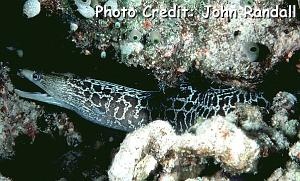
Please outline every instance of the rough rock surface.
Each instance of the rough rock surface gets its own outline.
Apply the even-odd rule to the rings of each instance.
[[[210,18],[206,19],[201,16],[205,5],[209,5],[213,8],[220,8],[243,9],[247,1],[229,1],[225,0],[209,1],[172,1],[164,0],[126,1],[110,0],[108,4],[113,4],[113,8],[135,8],[138,12],[135,18],[113,18],[95,17],[87,19],[80,15],[71,2],[66,0],[43,0],[42,5],[46,11],[53,15],[59,15],[63,21],[69,24],[76,23],[79,28],[74,32],[70,30],[70,40],[87,55],[91,54],[101,58],[106,57],[106,52],[113,50],[117,60],[129,66],[140,66],[147,69],[152,69],[158,79],[170,85],[174,85],[179,75],[191,69],[195,68],[206,77],[220,83],[230,85],[245,87],[254,87],[262,81],[265,74],[269,72],[280,61],[289,60],[300,47],[300,36],[299,21],[295,18],[245,18],[241,15],[236,18]],[[193,16],[186,18],[145,18],[142,14],[142,10],[148,5],[155,7],[171,9],[174,4],[193,10]],[[264,1],[249,1],[250,5],[254,8],[272,8],[275,4],[285,8],[285,2],[272,0]],[[253,59],[249,52],[251,44],[256,44],[260,52],[265,52]],[[104,5],[104,1],[96,0],[91,2],[91,6]]]
[[[287,138],[296,136],[295,132],[299,132],[297,126],[299,121],[287,121],[288,126],[292,131],[286,131],[286,128],[265,122],[259,108],[245,104],[240,104],[235,111],[225,117],[217,116],[206,120],[200,119],[196,125],[189,132],[182,135],[176,135],[173,129],[167,122],[161,121],[156,121],[127,135],[113,161],[108,173],[111,180],[142,180],[148,178],[153,172],[158,175],[159,179],[166,180],[180,180],[197,178],[208,165],[208,158],[213,158],[215,163],[219,163],[222,171],[232,174],[249,173],[255,173],[257,170],[257,163],[260,159],[288,149],[292,142]],[[290,94],[285,92],[281,92],[274,98],[273,107],[277,121],[283,122],[291,117],[296,99]],[[298,154],[298,142],[290,149],[290,155],[293,160],[299,161]],[[290,174],[298,174],[287,171],[287,176],[291,178]],[[275,108],[286,111],[288,113],[283,113]],[[157,171],[158,164],[163,168]],[[294,169],[298,169],[296,164]],[[287,118],[282,117],[283,115]]]
[[[109,176],[111,180],[137,180],[146,179],[150,172],[148,171],[148,175],[138,173],[147,171],[143,169],[135,169],[136,164],[141,164],[140,159],[144,165],[159,162],[163,165],[164,174],[175,174],[176,179],[181,180],[182,176],[180,172],[184,167],[201,171],[204,167],[206,157],[214,157],[216,161],[221,163],[224,169],[237,173],[252,171],[255,167],[255,163],[259,157],[259,146],[255,141],[250,139],[240,130],[233,124],[228,122],[221,117],[216,117],[202,123],[196,130],[196,135],[185,134],[180,137],[176,135],[168,123],[161,121],[156,121],[141,129],[127,136],[114,160],[109,172]],[[144,160],[149,157],[153,157],[154,161],[148,159]],[[175,167],[182,167],[178,171]],[[165,175],[161,177],[167,177]]]
[[[14,141],[17,136],[24,134],[28,136],[34,141],[35,137],[38,132],[36,122],[37,118],[43,113],[42,109],[37,105],[31,102],[25,101],[21,99],[16,95],[14,93],[13,87],[8,76],[8,71],[9,71],[8,67],[4,66],[2,62],[0,62],[0,122],[0,156],[3,160],[3,158],[8,158],[14,155],[14,151],[13,149],[14,145]]]

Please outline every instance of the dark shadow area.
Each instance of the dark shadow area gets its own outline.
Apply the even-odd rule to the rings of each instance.
[[[300,88],[300,76],[296,68],[296,63],[298,63],[300,59],[300,52],[298,49],[290,59],[288,63],[284,60],[276,65],[277,66],[274,66],[273,70],[268,73],[265,77],[263,83],[258,87],[270,98],[274,97],[277,92],[281,91],[286,91],[291,93],[297,96],[297,97],[299,101],[300,96],[300,92],[299,94]]]
[[[297,20],[300,20],[300,8],[298,3],[297,0],[285,0],[285,7],[283,8],[285,8],[289,5],[295,5],[296,7],[296,14]]]
[[[149,90],[157,89],[157,83],[150,71],[144,70],[138,67],[128,67],[118,62],[108,55],[114,55],[113,49],[107,50],[108,58],[103,60],[100,57],[83,55],[67,37],[69,29],[69,25],[64,24],[56,17],[50,17],[43,14],[43,11],[37,16],[31,19],[28,19],[22,16],[22,2],[12,0],[3,2],[2,8],[7,7],[1,11],[0,18],[3,25],[0,31],[0,57],[9,61],[9,66],[12,70],[12,74],[16,74],[17,69],[24,68],[47,72],[68,72],[87,77],[92,77],[97,79],[109,81],[127,86]],[[12,46],[22,49],[24,53],[24,57],[21,59],[16,56],[15,52],[10,52],[5,48]],[[10,18],[6,18],[8,13]]]
[[[261,159],[258,164],[257,174],[243,174],[236,176],[231,177],[230,181],[254,181],[252,180],[259,181],[263,181],[270,177],[273,172],[278,168],[281,167],[285,164],[289,157],[287,152],[280,152],[282,153],[277,153],[269,156],[269,157]]]

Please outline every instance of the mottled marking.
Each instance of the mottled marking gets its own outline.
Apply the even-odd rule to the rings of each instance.
[[[87,100],[89,101],[85,101],[84,106],[87,107],[91,107],[92,105],[91,101]]]
[[[134,98],[127,95],[125,95],[124,98],[124,100],[130,103],[132,107],[136,107],[138,103],[138,101],[134,99]]]
[[[92,82],[87,81],[83,81],[82,84],[82,88],[85,89],[90,89],[92,84],[90,83]]]
[[[181,86],[179,91],[175,95],[173,91],[170,95],[160,92],[143,91],[95,79],[81,79],[76,77],[52,75],[53,74],[44,74],[42,79],[38,86],[48,92],[50,96],[56,99],[60,106],[71,109],[86,119],[98,124],[112,128],[127,131],[132,131],[147,124],[152,121],[158,119],[162,119],[170,122],[177,132],[181,133],[185,131],[194,124],[197,118],[201,116],[206,118],[215,115],[225,115],[234,110],[236,102],[247,103],[266,107],[270,106],[268,102],[261,93],[246,91],[232,88],[224,89],[215,89],[211,88],[205,91],[200,91],[195,89],[191,86]]]
[[[111,90],[107,88],[102,91],[105,95],[110,95],[111,94]]]
[[[101,105],[105,105],[105,104],[108,100],[108,98],[106,97],[102,97],[100,100]]]
[[[122,117],[124,113],[124,109],[121,107],[116,107],[115,110],[115,115],[114,116],[118,119],[122,119]]]
[[[103,89],[104,88],[100,85],[94,84],[93,87],[94,91],[97,92],[101,92]]]
[[[180,101],[175,101],[174,104],[174,108],[177,109],[181,109],[184,105],[184,103]]]
[[[193,107],[193,103],[192,102],[188,102],[185,106],[184,110],[185,108],[185,110],[189,110]]]
[[[239,102],[244,102],[245,101],[244,96],[244,94],[239,94]]]
[[[89,91],[84,91],[84,97],[87,99],[89,99],[91,95],[91,92]]]
[[[104,105],[99,103],[101,103],[101,100],[98,94],[97,93],[93,93],[92,98],[91,97],[92,102],[96,105]]]

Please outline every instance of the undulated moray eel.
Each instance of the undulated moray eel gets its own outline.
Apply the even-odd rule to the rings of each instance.
[[[181,86],[179,92],[173,95],[158,96],[164,94],[160,92],[139,90],[107,82],[88,78],[82,79],[70,74],[45,74],[23,69],[19,73],[45,91],[46,94],[26,92],[19,90],[15,90],[18,95],[22,97],[52,104],[72,110],[84,118],[97,124],[108,127],[125,131],[132,131],[156,119],[168,120],[178,133],[182,133],[192,126],[197,118],[201,116],[206,118],[215,115],[224,115],[233,110],[237,102],[253,104],[262,107],[267,107],[269,103],[261,93],[246,91],[233,88],[221,89],[215,89],[211,88],[206,91],[200,91],[195,89],[191,86]]]

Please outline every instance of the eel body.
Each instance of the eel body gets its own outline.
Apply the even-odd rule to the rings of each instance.
[[[32,93],[19,90],[15,90],[18,95],[22,97],[52,104],[72,110],[84,118],[97,124],[104,126],[129,132],[145,125],[153,120],[160,119],[169,121],[178,133],[182,133],[192,126],[197,118],[201,116],[206,118],[215,115],[225,115],[234,109],[236,103],[247,103],[263,107],[267,107],[269,103],[263,96],[262,93],[246,91],[233,88],[219,89],[215,89],[211,88],[205,91],[200,91],[195,89],[191,86],[183,86],[174,94],[169,95],[156,91],[143,91],[103,81],[88,78],[84,79],[68,74],[45,74],[23,69],[20,74],[46,92],[44,93]]]

